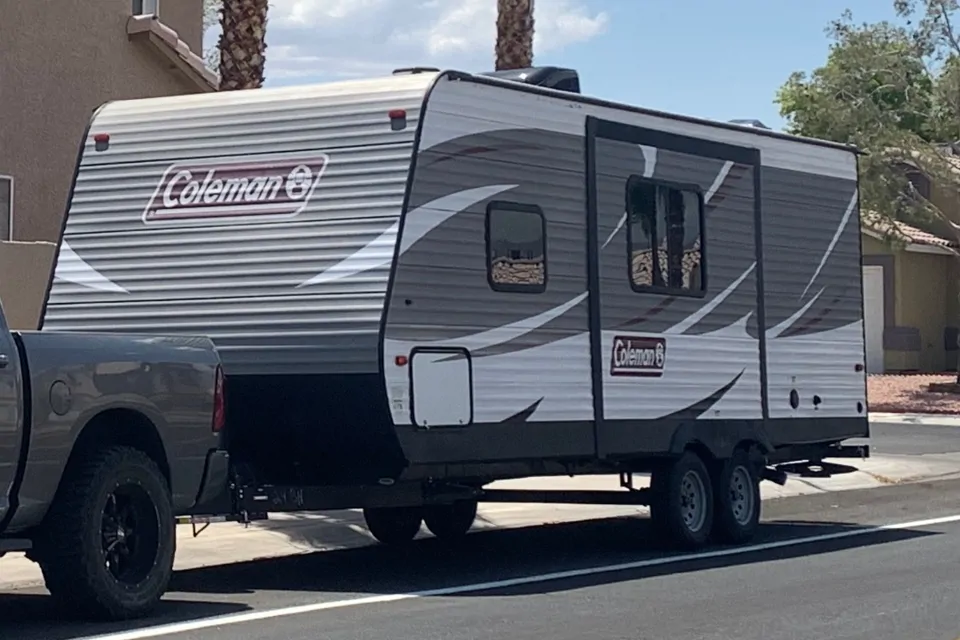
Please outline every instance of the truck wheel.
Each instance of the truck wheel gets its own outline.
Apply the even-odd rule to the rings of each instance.
[[[172,573],[176,542],[170,491],[164,476],[154,461],[142,452],[128,447],[111,447],[93,453],[68,470],[62,481],[60,490],[44,522],[37,557],[48,589],[55,598],[84,617],[111,621],[145,616],[154,609],[166,590]]]
[[[424,522],[429,531],[439,539],[445,540],[461,538],[467,534],[476,519],[478,504],[476,500],[461,500],[451,504],[439,505],[431,505],[424,510]]]
[[[715,516],[713,535],[717,541],[732,544],[739,544],[749,541],[754,535],[758,527],[762,502],[756,470],[746,452],[739,449],[717,469],[715,481]]]
[[[412,541],[419,531],[422,523],[421,509],[414,507],[384,507],[380,508],[364,508],[364,518],[368,529],[375,539],[382,543],[392,545],[406,543]]]
[[[686,451],[673,463],[655,470],[651,479],[651,501],[650,508],[653,525],[664,541],[673,546],[686,549],[695,549],[707,543],[711,532],[714,514],[714,503],[710,475],[704,462],[693,451]]]

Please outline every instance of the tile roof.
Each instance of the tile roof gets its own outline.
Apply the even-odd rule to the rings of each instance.
[[[941,237],[900,221],[895,221],[888,219],[883,219],[880,215],[873,212],[861,212],[862,226],[873,230],[881,234],[897,237],[902,241],[915,244],[956,248],[960,248],[958,242]]]

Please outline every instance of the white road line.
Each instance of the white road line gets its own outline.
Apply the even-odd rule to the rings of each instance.
[[[807,544],[875,534],[880,532],[920,528],[960,522],[960,514],[936,518],[868,527],[804,537],[708,551],[668,556],[638,561],[550,573],[406,593],[377,595],[237,614],[233,614],[82,638],[76,640],[140,640],[186,633],[204,629],[235,625],[335,609],[385,603],[389,602],[491,590],[523,585],[629,570],[752,553]]]

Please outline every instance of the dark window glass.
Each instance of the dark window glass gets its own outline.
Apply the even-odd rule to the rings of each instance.
[[[504,203],[492,203],[487,209],[487,250],[489,283],[494,290],[503,291],[537,293],[545,290],[546,280],[546,250],[544,217],[539,208],[527,205]]]
[[[639,291],[653,289],[698,292],[702,291],[703,259],[701,230],[702,210],[702,199],[696,191],[661,184],[633,176],[627,183],[626,204],[628,227],[629,274],[632,287]]]

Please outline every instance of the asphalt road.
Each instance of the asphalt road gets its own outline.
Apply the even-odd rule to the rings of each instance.
[[[422,540],[406,551],[370,547],[178,573],[159,615],[135,625],[102,626],[57,622],[57,613],[40,590],[0,596],[0,637],[21,640],[62,640],[152,625],[188,621],[179,634],[158,636],[147,628],[115,640],[161,637],[182,640],[307,640],[439,638],[446,640],[507,637],[514,639],[684,639],[803,640],[869,638],[873,640],[954,639],[960,636],[960,570],[960,522],[882,531],[866,530],[871,525],[906,522],[960,514],[960,479],[783,499],[766,505],[764,525],[754,552],[684,560],[652,547],[645,519],[607,520],[473,534],[459,546],[445,547],[433,539]],[[456,587],[582,569],[589,573],[484,590]],[[207,628],[191,628],[192,622],[209,616],[244,614],[253,619]],[[329,608],[265,619],[255,619],[271,609],[320,603]],[[850,537],[770,548],[770,544],[837,533]],[[589,572],[595,567],[634,563],[634,567],[617,571]],[[442,590],[423,597],[403,596],[420,590]],[[666,558],[667,562],[649,567],[649,561]]]
[[[0,594],[0,638],[22,640],[66,640],[106,634],[112,640],[138,640],[154,637],[176,640],[277,640],[430,639],[522,638],[631,639],[853,640],[960,639],[960,479],[782,499],[764,504],[764,524],[753,550],[735,554],[719,547],[706,557],[685,558],[653,547],[645,519],[616,519],[477,533],[453,548],[427,538],[402,551],[377,546],[179,572],[160,611],[148,620],[118,625],[94,625],[65,621],[40,589]],[[873,424],[873,451],[886,454],[947,453],[960,451],[960,428]],[[920,521],[957,515],[954,521],[922,524],[899,530],[875,530],[877,525]],[[180,625],[161,636],[156,625]],[[213,626],[210,618],[225,615]]]

